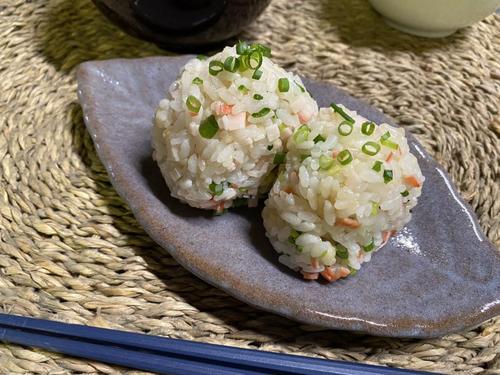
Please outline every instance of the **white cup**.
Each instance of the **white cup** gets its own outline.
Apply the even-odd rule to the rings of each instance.
[[[453,33],[458,29],[470,25],[483,19],[490,14],[494,12],[500,5],[500,0],[368,0],[371,4],[384,18],[387,24],[402,31],[412,34],[427,37],[442,37],[447,36]]]

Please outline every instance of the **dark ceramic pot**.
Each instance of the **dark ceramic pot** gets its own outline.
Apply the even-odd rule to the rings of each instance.
[[[101,12],[131,35],[154,42],[164,48],[177,51],[187,52],[208,50],[219,46],[239,33],[260,15],[270,2],[270,0],[92,0]]]

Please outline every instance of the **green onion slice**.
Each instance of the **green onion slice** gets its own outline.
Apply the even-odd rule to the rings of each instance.
[[[374,216],[378,214],[379,210],[379,203],[377,202],[372,201],[371,204],[371,216]]]
[[[407,197],[409,194],[410,193],[406,190],[402,192],[401,193],[401,194],[403,197]]]
[[[373,134],[374,131],[376,126],[373,122],[367,121],[362,124],[361,131],[363,134],[368,136],[372,134]]]
[[[231,56],[229,57],[227,57],[224,63],[224,69],[229,72],[233,73],[237,71],[239,67],[239,63],[240,65],[239,59],[238,59]]]
[[[246,54],[249,49],[249,48],[248,44],[244,41],[238,41],[237,45],[236,46],[236,51],[238,55],[242,55]]]
[[[200,54],[201,55],[197,55],[197,59],[200,60],[206,60],[207,58],[207,56]]]
[[[209,186],[210,193],[211,191],[213,195],[218,196],[222,194],[224,190],[224,187],[225,183],[223,182],[216,184],[213,180]]]
[[[391,170],[384,170],[383,174],[384,182],[385,183],[387,184],[388,183],[393,179],[393,171]]]
[[[264,107],[259,111],[255,113],[252,113],[252,117],[257,118],[258,118],[262,117],[266,115],[271,111],[270,108],[266,107]]]
[[[306,93],[304,92],[306,91],[304,87],[296,82],[294,83],[298,86],[302,93]]]
[[[327,140],[321,135],[317,135],[314,139],[315,140],[313,140],[315,144],[319,142],[323,142]]]
[[[213,115],[211,115],[201,122],[199,129],[199,131],[200,135],[204,138],[209,139],[213,138],[217,132],[219,128],[217,121]]]
[[[258,43],[254,43],[251,47],[253,50],[256,50],[260,52],[263,56],[267,57],[271,57],[271,49],[263,45]]]
[[[280,78],[278,81],[278,90],[281,92],[288,92],[289,90],[289,80],[286,78]]]
[[[343,150],[338,154],[337,158],[341,165],[346,165],[350,163],[353,159],[353,158],[349,150]]]
[[[260,79],[263,73],[263,71],[258,69],[256,70],[255,70],[252,76],[253,79],[258,80]]]
[[[197,77],[195,77],[192,81],[193,84],[203,84],[203,80],[201,78]]]
[[[325,155],[321,155],[319,159],[319,163],[320,169],[324,170],[328,170],[329,169],[333,166],[334,162],[334,159],[330,157]]]
[[[307,140],[308,137],[310,133],[310,130],[308,126],[306,125],[302,125],[302,126],[298,128],[295,132],[293,136],[293,140],[297,143],[299,144]]]
[[[262,64],[263,60],[263,57],[261,52],[256,50],[256,51],[251,52],[249,56],[248,57],[248,65],[250,69],[255,70],[259,69]]]
[[[345,136],[347,136],[351,134],[353,130],[353,125],[350,123],[346,122],[342,122],[338,127],[338,131],[340,135]]]
[[[240,190],[238,191],[242,193],[246,193],[248,192],[248,188],[242,187],[237,190]]]
[[[186,105],[189,111],[195,113],[199,113],[199,111],[201,107],[201,102],[195,97],[191,95],[186,99]]]
[[[355,120],[345,113],[345,111],[334,103],[331,103],[331,106],[334,111],[343,117],[346,122],[352,125],[354,124]]]
[[[249,90],[245,85],[240,85],[238,88],[238,90],[244,94],[247,94]]]
[[[300,156],[300,160],[301,162],[308,158],[310,155],[308,154],[303,154],[301,155]]]
[[[218,75],[219,73],[223,71],[224,67],[224,64],[221,62],[217,60],[211,60],[209,64],[209,73],[214,76]]]
[[[365,252],[369,252],[372,251],[375,247],[375,245],[373,239],[370,243],[364,246],[363,245],[363,249]]]
[[[278,126],[280,131],[281,132],[282,132],[287,129],[287,125],[283,123],[282,123]]]
[[[380,142],[381,144],[394,150],[397,150],[399,146],[395,143],[390,140],[391,135],[389,131],[388,131],[382,135],[380,139]]]
[[[285,160],[286,154],[282,152],[279,152],[275,154],[273,161],[273,163],[277,165],[282,164]]]
[[[299,232],[294,229],[292,229],[288,238],[288,241],[293,244],[295,244],[296,239],[300,236],[301,232]]]
[[[256,100],[262,100],[263,98],[263,96],[259,94],[254,94],[253,98]]]
[[[373,166],[372,169],[377,172],[380,172],[381,170],[381,168],[383,164],[381,161],[376,161]]]
[[[370,141],[367,141],[362,147],[362,152],[370,156],[373,156],[377,154],[380,150],[380,146],[378,143]]]
[[[335,245],[336,249],[336,256],[340,258],[341,259],[348,259],[349,256],[347,248],[340,244],[337,244]]]

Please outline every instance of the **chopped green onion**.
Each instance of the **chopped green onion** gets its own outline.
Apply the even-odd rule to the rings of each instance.
[[[342,259],[348,259],[349,256],[347,248],[340,244],[337,244],[335,245],[336,249],[336,256]]]
[[[259,112],[253,113],[252,112],[252,117],[257,118],[258,118],[262,117],[266,115],[271,111],[270,108],[264,107]]]
[[[328,254],[328,250],[323,251],[320,255],[319,258],[323,258],[324,257]]]
[[[341,165],[346,165],[350,163],[353,159],[353,158],[349,150],[343,150],[338,154],[337,158]]]
[[[348,265],[349,271],[350,269],[350,275],[352,276],[354,275],[359,271],[354,268]]]
[[[248,68],[248,56],[246,55],[244,55],[237,58],[239,61],[239,71],[242,72],[246,71]]]
[[[374,131],[376,126],[373,122],[367,121],[362,124],[361,131],[363,134],[368,136],[372,134],[373,134]]]
[[[227,57],[224,63],[224,69],[232,73],[236,72],[238,70],[240,62],[239,63],[239,59],[237,59],[231,56]]]
[[[253,79],[258,80],[260,79],[263,73],[263,71],[258,69],[256,70],[255,70],[252,76]]]
[[[237,198],[233,200],[232,207],[235,208],[243,206],[247,206],[248,204],[248,199],[246,198]]]
[[[207,58],[207,56],[200,54],[201,55],[197,55],[197,59],[200,60],[206,60]]]
[[[282,123],[278,126],[280,131],[281,132],[282,132],[287,129],[287,128],[286,124]]]
[[[263,96],[259,94],[254,94],[253,98],[256,100],[262,100],[263,98]]]
[[[248,188],[242,187],[241,187],[237,190],[240,190],[238,191],[242,193],[246,193],[248,192]]]
[[[353,125],[350,123],[346,122],[342,122],[338,127],[338,131],[340,135],[345,136],[347,136],[351,134],[353,130]]]
[[[306,125],[302,125],[302,126],[298,128],[295,132],[293,136],[293,140],[297,143],[302,143],[307,140],[308,137],[310,133],[310,130],[308,126]]]
[[[407,197],[409,194],[410,193],[406,190],[402,192],[401,193],[401,194],[403,197]]]
[[[296,82],[294,83],[298,86],[302,93],[306,93],[304,92],[306,91],[304,87]]]
[[[267,148],[267,150],[271,151],[272,150],[274,145],[268,145]]]
[[[186,99],[186,105],[189,111],[195,113],[199,113],[199,111],[201,107],[201,102],[195,97],[191,95]]]
[[[372,201],[371,204],[371,216],[374,216],[378,214],[379,208],[379,203],[377,202]]]
[[[211,60],[209,64],[209,73],[214,76],[218,75],[219,73],[223,71],[224,67],[224,64],[221,62],[217,60]]]
[[[302,154],[301,156],[300,154],[300,160],[301,162],[308,158],[310,155],[306,154]]]
[[[267,57],[271,57],[271,49],[261,44],[255,43],[251,45],[251,49],[259,51],[263,56]]]
[[[222,194],[224,190],[225,181],[218,184],[212,181],[210,185],[209,186],[209,190],[216,196],[218,196]]]
[[[249,48],[248,44],[244,41],[238,41],[237,45],[236,46],[236,51],[238,55],[242,55],[246,54],[249,49]]]
[[[288,92],[289,90],[289,82],[287,78],[280,78],[278,81],[278,90],[281,92]]]
[[[299,253],[302,253],[304,248],[303,246],[297,246],[296,244],[296,248]]]
[[[213,115],[209,116],[209,117],[202,121],[199,127],[199,131],[200,135],[204,138],[209,139],[213,138],[217,132],[219,128],[217,121]]]
[[[282,164],[285,160],[286,154],[282,152],[279,152],[275,154],[273,161],[273,163],[277,165]]]
[[[380,139],[380,143],[385,146],[390,148],[394,150],[397,150],[399,146],[395,143],[389,140],[389,139],[391,136],[390,132],[388,131],[382,135]]]
[[[317,135],[314,139],[315,140],[313,140],[315,144],[319,142],[323,142],[327,140],[321,135]]]
[[[362,152],[370,156],[373,156],[377,154],[380,150],[380,145],[377,143],[371,141],[367,141],[362,147]]]
[[[370,243],[364,246],[363,245],[363,249],[365,252],[369,252],[373,250],[375,246],[373,239]]]
[[[295,244],[296,239],[300,236],[301,232],[299,232],[294,229],[292,229],[288,238],[288,241],[293,244]]]
[[[319,159],[319,163],[320,169],[325,170],[327,170],[332,167],[334,163],[334,159],[330,157],[325,155],[321,155]]]
[[[355,120],[345,113],[345,111],[334,103],[331,103],[331,105],[332,109],[342,117],[343,117],[346,122],[352,125],[354,124]]]
[[[256,51],[251,52],[249,56],[248,57],[248,65],[250,69],[255,70],[259,69],[262,64],[263,60],[263,57],[261,52],[256,50]]]
[[[377,172],[380,172],[381,170],[381,168],[383,164],[381,161],[376,161],[373,166],[372,169]]]
[[[384,170],[383,174],[384,182],[385,183],[387,184],[388,183],[393,179],[393,171],[391,170]]]
[[[238,88],[238,90],[244,94],[247,94],[249,90],[246,86],[242,85],[241,84]]]
[[[201,78],[197,77],[195,77],[192,81],[193,84],[203,84],[203,80]]]

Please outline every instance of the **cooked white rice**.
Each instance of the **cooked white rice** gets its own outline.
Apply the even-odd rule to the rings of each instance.
[[[416,205],[424,179],[416,159],[410,152],[403,130],[386,124],[377,125],[366,125],[365,131],[374,126],[374,132],[369,136],[362,133],[362,124],[368,120],[341,106],[339,112],[329,108],[320,109],[318,117],[306,127],[300,127],[288,141],[289,152],[284,166],[271,190],[263,212],[264,223],[269,239],[280,256],[279,261],[293,269],[302,272],[305,279],[316,279],[320,274],[330,282],[357,271],[363,262],[369,261],[373,253],[396,231],[402,228],[411,218],[410,209]],[[352,161],[343,166],[339,161],[339,153],[347,149],[352,156]],[[363,145],[369,140],[377,145],[367,149],[372,153],[381,148],[373,157],[362,152]],[[350,129],[345,116],[339,114],[343,110],[346,116],[354,121],[351,134],[339,135],[339,124],[343,133],[348,133]],[[373,170],[376,161],[381,171]],[[388,180],[390,172],[383,172],[387,170],[392,172],[392,180]],[[391,136],[383,141],[387,136],[387,131]]]
[[[215,76],[209,73],[209,64],[213,59],[223,63],[229,56],[238,57],[235,47],[227,47],[221,52],[206,60],[193,59],[187,63],[178,79],[171,85],[167,98],[161,101],[155,115],[153,134],[154,158],[158,163],[172,195],[194,207],[218,210],[231,207],[235,198],[249,198],[249,203],[254,203],[260,194],[266,193],[273,182],[273,177],[270,173],[275,166],[273,162],[275,155],[283,152],[284,142],[294,129],[318,114],[317,104],[304,89],[299,77],[284,70],[265,57],[260,68],[263,73],[260,79],[252,79],[253,70],[231,73],[225,70]],[[219,129],[211,140],[203,137],[199,133],[200,124],[211,115],[215,116]],[[187,109],[186,99],[193,95],[202,106],[197,114]],[[279,78],[286,78],[289,83],[288,92],[278,91]],[[269,112],[261,117],[254,116],[265,108],[269,108]]]

